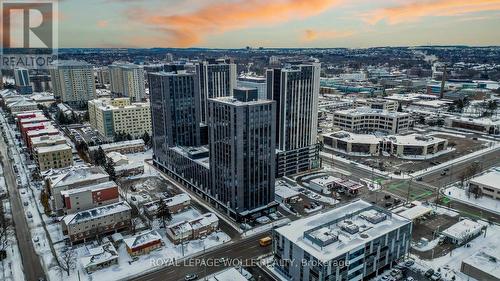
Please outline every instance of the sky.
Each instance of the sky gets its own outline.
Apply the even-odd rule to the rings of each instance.
[[[214,48],[271,47],[338,47],[359,48],[379,46],[454,45],[482,46],[487,45],[500,45],[500,0],[58,0],[59,47],[205,47]]]

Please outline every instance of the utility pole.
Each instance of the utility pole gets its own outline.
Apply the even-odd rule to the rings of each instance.
[[[407,196],[406,204],[409,204],[410,200],[411,184],[412,184],[413,176],[411,176],[410,175],[408,172],[408,176],[410,176],[410,177],[408,189]]]

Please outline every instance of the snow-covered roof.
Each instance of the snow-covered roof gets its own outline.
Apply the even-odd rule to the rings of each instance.
[[[218,273],[217,273],[208,279],[208,281],[248,281],[248,279],[239,272],[236,268],[232,267],[230,268],[222,271]]]
[[[373,134],[358,134],[350,132],[342,131],[337,132],[328,134],[324,134],[323,136],[330,137],[335,139],[344,141],[350,143],[376,144],[380,143],[382,139]]]
[[[428,107],[438,108],[445,107],[453,103],[454,102],[449,101],[439,100],[422,100],[413,103],[414,105]]]
[[[390,111],[378,109],[373,109],[369,107],[357,107],[359,108],[336,111],[335,114],[357,116],[374,115],[393,118],[394,117],[405,117],[409,116],[409,113],[393,111]]]
[[[464,219],[451,226],[442,232],[442,234],[453,239],[460,240],[462,240],[468,237],[478,233],[484,228],[484,225],[478,222],[473,221],[469,219]]]
[[[87,248],[88,254],[80,259],[81,262],[84,268],[86,269],[90,267],[99,265],[113,260],[117,260],[119,256],[115,248],[112,243],[109,242],[99,246],[92,248]]]
[[[339,178],[327,175],[319,178],[312,179],[311,182],[324,187],[328,186],[328,185],[336,183],[339,179]]]
[[[398,213],[399,215],[408,219],[413,220],[427,214],[431,212],[432,210],[431,208],[423,205],[417,205]]]
[[[300,193],[294,190],[289,187],[284,183],[281,183],[277,182],[277,183],[275,186],[275,194],[281,198],[285,199],[290,198],[292,198],[298,196]]]
[[[124,141],[100,145],[100,146],[104,151],[116,149],[125,148],[131,146],[144,146],[145,144],[143,140],[141,139],[138,139],[134,140]],[[89,148],[89,151],[97,150],[99,146],[93,146]]]
[[[154,230],[150,231],[144,232],[132,237],[123,239],[124,243],[126,244],[129,249],[132,249],[155,242],[160,243],[162,242],[162,238],[158,233],[157,231]]]
[[[64,143],[66,144],[60,144],[49,146],[44,146],[38,147],[34,150],[39,154],[41,154],[54,152],[67,150],[71,150],[71,148],[68,144]]]
[[[181,221],[171,225],[167,227],[176,235],[192,231],[194,229],[198,229],[209,226],[214,224],[218,224],[219,219],[218,218],[215,214],[211,213],[206,213],[196,218],[189,221]]]
[[[485,248],[480,251],[475,253],[471,256],[463,260],[462,262],[471,266],[492,276],[496,277],[496,279],[500,279],[500,249],[494,248]]]
[[[112,162],[116,164],[117,163],[121,161],[126,161],[128,164],[128,157],[118,152],[113,151],[111,152],[106,153],[106,156],[111,159]]]
[[[66,139],[64,136],[60,135],[46,135],[48,136],[43,136],[35,137],[31,138],[31,142],[33,146],[37,146],[39,144],[47,144],[54,143],[62,141],[66,141]]]
[[[436,137],[417,134],[411,134],[409,135],[395,135],[387,136],[386,139],[390,140],[393,144],[404,145],[416,145],[414,146],[429,145],[437,144],[443,142],[447,141],[446,140],[441,138]]]
[[[463,122],[463,123],[476,124],[488,126],[492,126],[497,125],[495,126],[500,126],[500,118],[490,118],[486,117],[480,118],[475,118],[460,116],[453,116],[448,118],[450,119],[448,120]]]
[[[500,189],[500,168],[495,168],[479,176],[473,178],[468,182],[474,184],[483,185],[496,189]]]
[[[358,200],[331,210],[298,220],[292,222],[285,226],[276,229],[275,231],[319,260],[326,262],[331,260],[346,252],[354,249],[380,236],[411,223],[408,219],[402,217],[396,214],[392,214],[377,208],[368,202],[362,200]]]
[[[75,166],[75,167],[63,170],[61,172],[51,179],[52,183],[52,187],[70,185],[79,182],[87,181],[95,179],[105,179],[109,178],[109,176],[102,167],[94,166],[84,166],[86,167],[79,166]]]
[[[63,218],[63,220],[66,225],[75,224],[86,221],[106,216],[108,216],[119,213],[126,212],[131,210],[131,208],[127,202],[123,201],[120,202],[91,209],[68,215]]]
[[[166,206],[170,207],[183,204],[186,204],[190,202],[190,197],[187,193],[182,193],[162,200],[164,201]],[[144,204],[144,208],[146,208],[149,212],[153,212],[157,210],[158,206],[159,200],[158,200]]]
[[[91,185],[85,186],[78,188],[67,190],[61,191],[62,196],[75,194],[87,191],[97,191],[107,189],[114,187],[117,187],[117,184],[113,181],[107,181],[107,182]]]

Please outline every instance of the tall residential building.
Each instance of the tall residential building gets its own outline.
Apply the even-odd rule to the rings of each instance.
[[[95,82],[92,65],[81,61],[56,61],[49,70],[51,75],[52,84],[54,92],[54,96],[63,102],[76,107],[85,107],[88,101],[96,98]]]
[[[196,65],[196,72],[200,80],[199,84],[200,88],[200,95],[201,99],[200,104],[201,121],[204,123],[208,123],[208,99],[212,98],[232,96],[232,91],[236,86],[236,65],[228,60],[207,60]]]
[[[111,83],[110,80],[110,72],[108,67],[98,67],[100,68],[96,68],[96,72],[97,82],[101,87],[104,87],[106,85]]]
[[[240,87],[256,88],[258,92],[259,99],[267,99],[267,89],[266,78],[262,76],[258,76],[250,74],[239,75],[237,82],[237,86]]]
[[[88,102],[89,120],[91,126],[95,129],[103,136],[111,139],[118,133],[130,134],[132,137],[137,138],[141,137],[146,132],[151,135],[151,113],[149,103],[130,103],[130,98],[100,98]]]
[[[289,64],[282,68],[269,69],[266,71],[267,85],[267,98],[276,101],[277,107],[275,119],[277,131],[276,138],[278,153],[278,164],[276,172],[278,177],[295,174],[311,169],[317,165],[318,157],[317,135],[318,105],[320,69],[320,63],[303,63],[299,64]]]
[[[195,73],[188,73],[182,69],[181,71],[149,73],[148,80],[150,91],[150,102],[152,110],[153,138],[153,146],[156,155],[164,154],[168,147],[177,146],[196,146],[200,145],[200,125],[198,81]]]
[[[15,68],[14,71],[15,84],[17,89],[20,94],[31,94],[33,91],[30,80],[29,72],[28,69],[24,68]]]
[[[137,65],[129,63],[116,62],[109,66],[111,91],[112,93],[122,97],[128,97],[137,102],[143,101],[145,96],[145,87],[144,72],[143,68]]]
[[[233,97],[222,97],[210,99],[208,104],[209,114],[209,120],[208,125],[209,131],[211,191],[219,203],[225,205],[230,215],[238,218],[252,213],[261,208],[269,208],[274,200],[275,166],[275,124],[274,119],[276,111],[275,102],[268,100],[258,100],[257,90],[248,88],[235,88]]]

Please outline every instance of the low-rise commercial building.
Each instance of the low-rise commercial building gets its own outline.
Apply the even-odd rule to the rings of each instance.
[[[412,122],[411,119],[410,114],[401,112],[394,112],[383,110],[373,109],[366,107],[360,107],[360,108],[338,111],[334,113],[333,125],[347,131],[360,133],[373,132],[378,131],[390,134],[395,134],[404,132],[408,130]]]
[[[50,146],[44,146],[35,148],[34,153],[37,164],[39,171],[45,171],[50,169],[54,169],[72,166],[73,162],[72,147],[65,143],[63,144],[58,144]]]
[[[342,153],[355,156],[367,156],[392,155],[401,158],[410,158],[420,160],[429,159],[440,155],[447,152],[448,140],[431,136],[417,134],[403,135],[378,136],[371,134],[359,134],[343,131],[327,134],[321,135],[321,139],[324,145],[324,149],[330,149]]]
[[[96,166],[77,165],[66,169],[62,169],[46,173],[45,177],[46,187],[52,198],[52,209],[56,211],[64,209],[64,201],[61,195],[62,191],[74,189],[86,186],[102,184],[109,181],[109,176],[102,167]]]
[[[469,189],[472,193],[477,194],[488,197],[494,199],[500,200],[500,168],[495,168],[483,174],[475,177],[469,180]]]
[[[494,118],[471,118],[455,116],[454,117],[450,117],[445,120],[445,124],[449,127],[480,133],[492,135],[500,135],[500,119]]]
[[[465,259],[462,262],[460,271],[468,276],[476,280],[500,281],[500,254],[497,249],[489,248],[484,248]]]
[[[276,269],[289,280],[366,280],[376,276],[393,265],[409,251],[412,229],[412,221],[370,204],[361,199],[322,213],[292,222],[273,231],[273,250],[276,263]]]
[[[382,110],[387,111],[397,111],[399,105],[398,101],[383,99],[376,99],[372,98],[374,99],[356,99],[354,102],[354,107],[368,107],[372,109]]]
[[[152,131],[151,118],[150,103],[130,103],[130,98],[117,98],[113,99],[107,98],[100,98],[88,102],[89,117],[89,121],[92,127],[96,130],[103,136],[109,138],[113,138],[117,133],[128,134],[135,138],[139,138],[147,132],[150,136]]]
[[[131,223],[131,208],[125,201],[116,203],[91,209],[73,214],[67,215],[62,219],[61,223],[63,234],[68,236],[71,244],[82,242],[84,242],[88,239],[100,237],[107,234],[111,234],[129,228]]]
[[[109,143],[110,144],[104,144],[97,146],[93,146],[89,148],[89,152],[92,153],[96,151],[101,147],[105,153],[114,152],[118,152],[124,154],[137,153],[146,151],[145,150],[145,144],[143,140],[141,139],[137,139],[135,140],[125,141]]]
[[[473,221],[467,218],[465,218],[460,221],[446,229],[441,233],[447,240],[454,244],[462,245],[481,235],[482,230],[486,228],[486,225],[480,222]]]
[[[85,186],[73,189],[61,191],[61,195],[63,203],[63,210],[64,214],[70,214],[104,205],[115,203],[119,201],[119,189],[117,184],[113,181],[108,181],[100,184]]]

